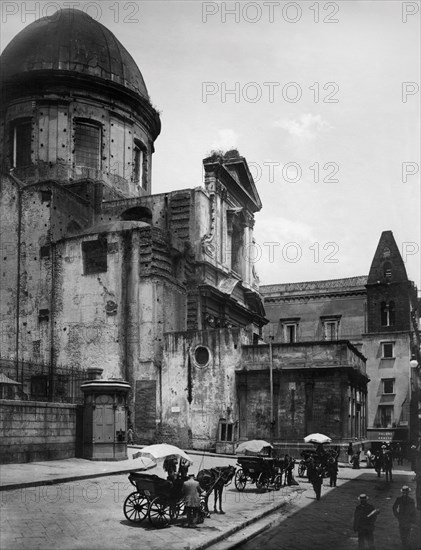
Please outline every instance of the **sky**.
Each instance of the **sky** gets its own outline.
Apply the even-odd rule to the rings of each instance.
[[[257,245],[251,256],[262,285],[367,275],[382,231],[392,230],[410,277],[421,290],[420,97],[420,3],[389,0],[360,1],[356,0],[282,2],[278,1],[243,2],[159,1],[105,1],[29,2],[1,1],[1,50],[26,25],[65,6],[83,10],[110,29],[132,55],[143,74],[153,106],[161,112],[162,131],[155,144],[152,178],[152,193],[203,186],[202,160],[213,150],[237,148],[248,163],[264,208],[256,215],[255,236]]]

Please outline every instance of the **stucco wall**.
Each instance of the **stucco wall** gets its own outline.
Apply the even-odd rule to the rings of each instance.
[[[367,358],[367,374],[371,380],[368,386],[369,413],[368,420],[368,427],[373,428],[379,427],[379,405],[393,405],[395,427],[402,426],[406,427],[409,419],[403,408],[405,400],[409,398],[408,390],[409,385],[410,340],[409,333],[396,333],[392,334],[384,332],[371,335],[365,335],[363,351]],[[382,342],[394,342],[394,358],[382,358]],[[383,394],[383,379],[394,379],[394,393],[387,395]]]
[[[238,329],[219,329],[215,330],[169,334],[165,335],[165,341],[162,368],[162,406],[161,433],[168,440],[178,441],[179,445],[190,445],[198,449],[215,449],[217,433],[219,420],[223,418],[231,422],[235,422],[236,401],[235,370],[240,364],[242,343],[247,342],[247,333]],[[207,365],[199,365],[195,359],[196,346],[204,346],[209,349],[210,357]]]
[[[323,339],[321,317],[340,315],[339,328],[339,339],[347,339],[355,343],[361,342],[361,336],[365,329],[365,309],[366,295],[359,295],[306,297],[300,300],[288,299],[274,303],[265,298],[265,309],[266,315],[270,320],[270,324],[263,330],[267,336],[271,333],[274,337],[274,342],[281,342],[285,341],[282,329],[282,319],[296,318],[298,325],[297,341],[305,342]],[[262,290],[264,295],[265,290],[263,286]]]
[[[80,409],[77,405],[27,401],[0,400],[0,432],[2,436],[0,440],[0,463],[18,463],[45,460],[62,459],[74,457],[76,453],[76,427]]]

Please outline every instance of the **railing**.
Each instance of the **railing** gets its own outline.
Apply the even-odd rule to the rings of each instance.
[[[0,383],[0,398],[9,399],[71,403],[83,403],[83,395],[79,386],[88,379],[88,373],[84,370],[77,366],[57,366],[51,367],[50,365],[33,361],[15,361],[10,359],[0,358],[0,370],[10,381]]]

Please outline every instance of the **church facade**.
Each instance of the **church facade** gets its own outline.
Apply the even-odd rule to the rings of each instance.
[[[215,339],[231,341],[241,331],[241,342],[257,342],[266,321],[254,270],[243,251],[253,240],[254,215],[262,206],[245,159],[235,151],[224,155],[216,154],[204,160],[205,186],[155,195],[151,194],[153,144],[160,132],[160,117],[151,104],[143,78],[133,59],[108,29],[78,10],[68,9],[56,16],[43,18],[26,27],[8,46],[1,56],[2,102],[0,146],[2,154],[1,209],[1,231],[4,250],[1,293],[2,320],[1,357],[16,364],[15,380],[22,380],[21,394],[31,399],[31,380],[20,377],[19,364],[33,362],[54,365],[103,368],[103,377],[127,379],[132,388],[129,413],[140,441],[153,441],[168,412],[182,406],[165,396],[171,389],[171,368],[165,363],[168,333],[215,332]],[[201,366],[207,353],[217,356],[216,350],[184,345],[192,365]],[[218,426],[198,423],[198,439],[213,439]],[[229,408],[233,398],[228,385],[226,401],[219,393],[216,415],[221,407]],[[184,441],[194,438],[194,426],[182,430]],[[221,369],[212,376],[225,382]],[[187,370],[180,386],[188,387]],[[50,380],[46,380],[45,393],[48,398]]]
[[[297,448],[309,431],[324,431],[345,448],[349,440],[365,441],[367,390],[366,358],[351,329],[341,340],[325,339],[315,334],[300,341],[264,338],[264,326],[277,316],[266,287],[266,313],[257,275],[247,252],[253,244],[254,215],[263,207],[245,158],[235,150],[212,154],[203,160],[204,186],[153,195],[152,160],[155,142],[161,130],[159,115],[152,105],[141,72],[126,49],[109,30],[79,10],[69,9],[31,23],[6,48],[1,57],[2,98],[0,136],[1,166],[0,212],[3,255],[2,260],[0,361],[3,374],[18,384],[20,400],[54,399],[57,369],[61,365],[60,384],[67,385],[66,368],[102,368],[104,378],[125,379],[131,386],[128,402],[128,423],[133,425],[137,443],[168,441],[186,448],[232,451],[239,439],[270,439],[276,446]],[[47,365],[51,376],[33,377],[30,372],[35,364]],[[60,449],[60,434],[51,427],[47,447]],[[12,450],[12,417],[3,434]],[[32,437],[19,422],[21,446]],[[285,330],[288,335],[297,313],[281,312],[291,322]]]

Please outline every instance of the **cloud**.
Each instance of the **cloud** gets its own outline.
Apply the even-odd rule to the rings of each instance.
[[[238,142],[239,136],[234,130],[230,129],[219,129],[218,132],[218,137],[216,141],[212,145],[212,149],[217,149],[225,151],[238,147]]]
[[[304,113],[299,116],[298,120],[284,119],[274,122],[274,125],[287,131],[290,136],[295,140],[301,142],[310,141],[314,140],[317,134],[330,130],[332,128],[328,122],[322,119],[321,115],[313,115],[309,113]]]

